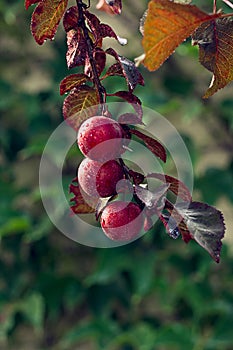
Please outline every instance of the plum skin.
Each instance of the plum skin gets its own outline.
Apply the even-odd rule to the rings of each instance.
[[[107,237],[115,241],[128,241],[133,239],[137,237],[140,232],[142,228],[144,219],[141,208],[136,203],[120,201],[112,202],[105,207],[102,213],[100,222],[103,230]]]
[[[79,148],[83,155],[93,160],[102,161],[111,159],[118,158],[124,150],[122,147],[123,143],[124,133],[122,128],[120,124],[116,121],[110,118],[103,116],[94,116],[84,121],[81,125],[78,132],[77,141]]]
[[[124,178],[124,172],[120,164],[115,160],[110,160],[106,162],[101,163],[90,159],[86,157],[80,164],[78,170],[78,181],[80,186],[85,193],[92,197],[108,197],[116,194],[116,188],[117,182]]]

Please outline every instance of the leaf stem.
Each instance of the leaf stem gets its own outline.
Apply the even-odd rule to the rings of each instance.
[[[99,97],[99,101],[102,106],[105,102],[105,97],[103,96],[106,96],[105,90],[100,80],[96,66],[96,65],[93,53],[93,43],[90,37],[88,32],[88,28],[86,27],[84,15],[84,10],[87,6],[84,4],[82,0],[76,0],[77,5],[79,14],[79,20],[80,26],[83,30],[84,38],[86,41],[87,47],[87,51],[92,71],[93,75],[93,81],[96,88],[98,92]]]
[[[233,17],[233,12],[231,13],[226,13],[228,14],[225,13],[221,14],[220,17],[221,18]]]
[[[216,14],[217,12],[217,3],[216,5],[217,0],[213,0],[213,14]]]

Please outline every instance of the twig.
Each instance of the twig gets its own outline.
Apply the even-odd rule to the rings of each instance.
[[[80,26],[83,31],[85,41],[86,39],[87,46],[87,50],[90,63],[92,69],[93,77],[94,84],[98,92],[99,97],[99,101],[101,105],[105,103],[104,97],[105,95],[105,90],[103,86],[100,81],[100,80],[96,66],[95,61],[93,54],[93,43],[90,37],[89,36],[88,30],[85,23],[84,12],[84,8],[88,7],[83,3],[83,1],[81,0],[76,0],[77,5],[79,14],[79,20]]]

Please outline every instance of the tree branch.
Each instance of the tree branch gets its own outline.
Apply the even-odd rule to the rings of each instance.
[[[93,75],[93,81],[96,88],[98,92],[100,105],[105,103],[105,97],[104,99],[105,93],[105,89],[101,83],[96,66],[95,60],[93,54],[93,43],[90,37],[88,32],[88,28],[86,27],[84,15],[84,10],[87,6],[84,4],[82,0],[76,0],[77,5],[79,14],[79,19],[80,27],[82,28],[85,40],[86,40],[87,46],[87,50],[90,63]]]

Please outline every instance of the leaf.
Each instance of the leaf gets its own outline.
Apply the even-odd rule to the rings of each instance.
[[[137,117],[139,116],[133,113],[125,113],[121,115],[120,115],[118,119],[118,122],[122,124],[129,124],[133,125],[138,124],[145,124],[142,121],[141,117]]]
[[[78,8],[77,6],[73,6],[68,9],[67,10],[64,15],[63,22],[63,26],[66,32],[70,31],[72,29],[77,29],[78,25],[78,21],[79,17]]]
[[[88,198],[85,200],[80,190],[80,189],[77,178],[75,178],[72,182],[69,187],[69,192],[74,194],[74,197],[69,201],[74,202],[76,203],[72,205],[71,206],[71,210],[72,210],[74,214],[84,214],[93,213],[95,212],[98,199],[89,196],[85,194]],[[73,184],[77,182],[77,185]],[[88,204],[92,203],[92,205]]]
[[[122,68],[119,62],[116,63],[110,66],[105,74],[102,78],[103,79],[107,78],[105,77],[114,76],[121,76],[123,77],[124,75],[122,69]]]
[[[60,95],[62,95],[68,92],[74,88],[79,86],[83,84],[90,79],[87,75],[83,74],[71,74],[63,79],[60,84]]]
[[[38,44],[41,45],[48,39],[53,39],[57,30],[58,25],[65,11],[67,6],[68,0],[44,0],[39,2],[34,11],[32,15],[31,27],[31,31],[33,36]]]
[[[144,134],[140,131],[135,129],[130,129],[130,132],[135,135],[143,141],[147,147],[155,156],[159,158],[164,162],[166,162],[166,151],[162,144],[153,138]]]
[[[110,96],[114,96],[119,97],[125,100],[132,105],[138,117],[138,121],[141,121],[142,119],[143,112],[142,110],[141,103],[140,99],[129,91],[119,91],[112,94],[107,94]]]
[[[132,178],[135,185],[139,185],[140,184],[144,181],[145,177],[144,175],[131,169],[130,168],[128,172],[130,177]]]
[[[163,62],[174,52],[175,48],[191,35],[194,30],[203,23],[212,19],[220,16],[220,14],[209,15],[193,5],[186,5],[178,3],[175,3],[169,0],[152,0],[149,2],[148,13],[145,21],[144,30],[144,37],[142,43],[146,56],[143,63],[150,71],[158,69]]]
[[[164,225],[169,236],[174,239],[177,239],[180,235],[179,225],[177,225],[177,223],[175,219],[170,215],[171,216],[164,215],[166,214],[161,214],[160,217],[160,219]]]
[[[97,48],[93,50],[93,55],[97,72],[99,76],[100,76],[105,67],[106,61],[106,55],[105,51],[100,48]],[[92,69],[90,64],[86,64],[85,67],[85,71],[86,75],[91,76],[92,74]]]
[[[148,209],[157,207],[157,204],[160,199],[165,195],[168,190],[170,185],[168,184],[164,184],[156,188],[156,190],[152,192],[140,186],[135,186],[135,190],[136,194],[141,201],[145,204]]]
[[[169,190],[179,197],[184,201],[186,201],[188,202],[192,200],[192,198],[189,190],[185,185],[184,183],[177,179],[171,176],[163,174],[155,173],[150,173],[152,174],[148,174],[147,177],[154,178],[158,179],[166,183],[169,183],[170,185]]]
[[[99,34],[100,37],[103,38],[109,37],[112,38],[116,38],[114,39],[118,40],[118,38],[114,31],[113,30],[109,25],[101,23],[98,28]]]
[[[202,65],[207,69],[213,73],[213,78],[210,85],[203,98],[207,98],[211,96],[215,93],[220,89],[224,87],[233,80],[233,22],[232,18],[221,18],[214,21],[202,24],[194,33],[192,37],[192,41],[193,45],[198,44],[199,48],[199,60]]]
[[[144,86],[144,80],[141,74],[133,62],[123,56],[117,54],[117,52],[111,48],[107,49],[105,52],[111,55],[117,60],[120,65],[120,67],[119,66],[115,66],[116,70],[116,75],[122,75],[120,74],[119,73],[119,69],[121,67],[122,74],[125,78],[129,89],[131,91],[133,91],[138,84]],[[114,71],[110,71],[110,73],[112,72]],[[108,71],[106,74],[107,75]]]
[[[37,3],[42,0],[25,0],[25,6],[26,10],[32,5]]]
[[[215,208],[204,203],[198,202],[192,202],[187,205],[187,203],[180,203],[176,205],[176,208],[182,216],[187,227],[191,234],[193,239],[206,250],[207,250],[213,259],[219,264],[220,259],[220,255],[222,244],[221,240],[224,236],[225,228],[223,216],[221,212]]]
[[[73,29],[67,32],[67,43],[68,49],[66,55],[67,65],[69,69],[77,66],[84,65],[86,60],[87,55],[87,51],[86,42],[84,38],[82,30],[79,28],[76,30]]]
[[[99,102],[97,93],[95,89],[88,86],[80,86],[80,87],[73,89],[69,95],[65,99],[63,105],[63,113],[64,117],[69,125],[76,130],[78,130],[80,125],[83,121],[96,114],[98,110],[98,104]]]

